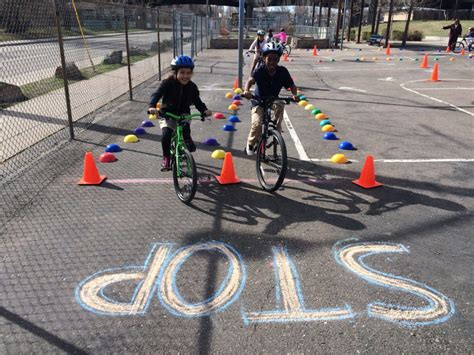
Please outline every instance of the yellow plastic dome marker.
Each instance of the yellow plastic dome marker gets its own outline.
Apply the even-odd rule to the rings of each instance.
[[[334,132],[335,130],[334,126],[330,125],[332,124],[326,124],[328,125],[324,125],[321,129],[322,132]]]
[[[337,164],[345,164],[349,161],[345,155],[341,153],[340,153],[333,155],[331,158],[331,162]]]
[[[139,141],[139,140],[136,135],[131,134],[126,136],[125,135],[124,142],[127,143],[135,143]]]
[[[217,150],[214,150],[211,155],[211,158],[216,159],[224,159],[225,157],[225,153],[227,153],[223,150],[219,150],[221,149]]]

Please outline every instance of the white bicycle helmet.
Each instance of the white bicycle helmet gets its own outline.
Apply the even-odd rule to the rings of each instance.
[[[265,44],[262,50],[263,56],[264,56],[270,53],[274,53],[280,56],[283,54],[283,46],[279,43],[274,42],[270,42]]]
[[[257,31],[257,35],[260,36],[264,36],[265,35],[265,31],[261,29]]]

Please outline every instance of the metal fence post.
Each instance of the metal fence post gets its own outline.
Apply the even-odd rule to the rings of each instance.
[[[61,62],[64,85],[65,96],[67,111],[70,139],[74,139],[74,132],[73,127],[72,112],[70,98],[69,88],[68,83],[66,63],[64,48],[63,43],[63,39],[61,27],[61,23],[59,9],[57,4],[57,0],[53,0],[54,5],[56,22],[57,26],[58,34],[58,39],[60,51]]]
[[[180,49],[181,55],[184,55],[184,45],[183,43],[184,39],[183,22],[183,18],[182,14],[179,14],[180,24],[179,22],[180,28]]]
[[[203,50],[203,18],[201,15],[200,20],[200,49],[202,53]]]
[[[162,76],[161,71],[161,55],[160,32],[160,27],[159,14],[159,10],[156,10],[156,22],[157,36],[158,46],[157,44],[158,56],[158,70],[159,80],[161,81]]]
[[[125,33],[126,45],[127,63],[128,71],[129,91],[129,97],[132,102],[133,100],[132,84],[131,69],[130,61],[129,48],[128,25],[128,23],[127,6],[125,4],[124,9],[124,21]]]
[[[195,49],[194,32],[194,22],[195,18],[194,15],[192,15],[191,20],[191,58],[194,58],[195,54]]]
[[[172,29],[173,35],[172,33],[173,47],[173,57],[176,57],[177,55],[177,40],[176,31],[177,33],[176,16],[175,9],[173,9],[172,14]]]

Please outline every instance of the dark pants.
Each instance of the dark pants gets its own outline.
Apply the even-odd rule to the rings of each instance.
[[[170,156],[170,149],[173,132],[174,131],[173,129],[168,127],[164,127],[163,129],[162,127],[162,144],[163,156]],[[190,125],[186,123],[183,127],[183,137],[185,141],[187,141],[191,139],[190,130]]]
[[[453,51],[454,51],[456,43],[458,39],[458,36],[451,36],[452,37],[449,37],[448,46],[452,52]]]

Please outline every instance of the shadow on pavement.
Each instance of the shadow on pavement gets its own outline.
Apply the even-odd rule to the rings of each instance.
[[[17,325],[25,330],[46,341],[50,344],[68,353],[77,354],[88,354],[85,351],[66,341],[62,339],[42,328],[25,319],[10,311],[0,306],[0,316],[6,320]]]

